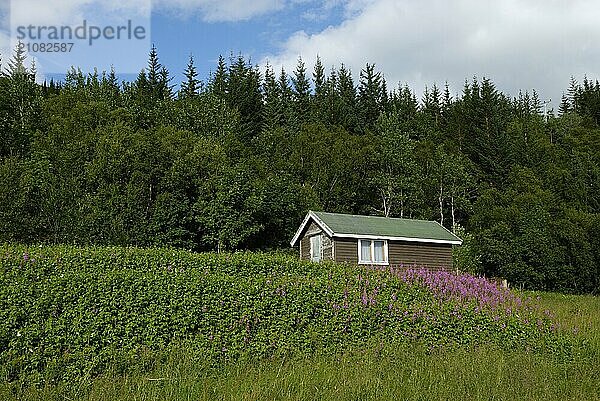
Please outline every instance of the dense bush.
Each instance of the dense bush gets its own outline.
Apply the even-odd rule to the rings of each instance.
[[[557,345],[557,338],[549,315],[538,312],[532,303],[479,278],[426,271],[361,268],[354,266],[303,262],[282,254],[237,253],[233,254],[197,254],[179,250],[105,247],[85,248],[67,246],[37,247],[2,245],[0,251],[0,372],[4,381],[24,380],[36,383],[57,381],[98,374],[109,369],[125,370],[141,367],[162,351],[184,346],[200,358],[217,362],[242,357],[265,357],[285,353],[306,355],[323,350],[337,352],[359,346],[416,341],[428,347],[475,345],[489,342],[505,347],[539,348]]]

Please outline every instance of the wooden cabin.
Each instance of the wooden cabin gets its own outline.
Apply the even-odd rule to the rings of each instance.
[[[372,265],[393,265],[414,266],[435,269],[452,269],[452,246],[462,244],[462,240],[437,222],[421,220],[329,213],[309,211],[290,243],[292,247],[299,247],[300,258],[317,262],[325,260]]]

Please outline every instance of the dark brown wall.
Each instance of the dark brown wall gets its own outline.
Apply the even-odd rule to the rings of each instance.
[[[358,240],[356,239],[334,238],[334,248],[335,254],[334,261],[339,262],[358,263]]]
[[[388,256],[390,265],[417,265],[417,267],[436,268],[452,268],[452,246],[444,244],[417,243],[393,241],[388,241]],[[358,263],[358,239],[335,238],[335,261],[340,262]]]
[[[419,243],[408,242],[388,241],[388,255],[390,264],[397,265],[397,264],[414,265],[418,267],[435,268],[452,268],[452,246],[445,244]]]
[[[303,259],[310,259],[310,241],[309,237],[305,236],[301,238],[300,245],[300,258]]]

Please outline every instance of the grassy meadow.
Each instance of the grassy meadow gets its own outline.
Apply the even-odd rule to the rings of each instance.
[[[481,316],[467,314],[482,307],[462,288],[448,295],[448,286],[438,288],[390,278],[388,273],[373,272],[368,285],[344,269],[323,274],[311,264],[293,263],[283,256],[246,255],[238,256],[199,256],[180,253],[164,259],[151,251],[128,251],[71,249],[28,250],[24,262],[21,248],[5,247],[2,267],[4,320],[1,330],[2,362],[21,368],[22,378],[13,370],[2,368],[4,379],[0,386],[0,400],[388,400],[592,400],[600,398],[600,297],[535,292],[511,293],[518,299],[531,299],[543,315],[549,314],[555,333],[542,326],[543,336],[534,333],[536,326],[515,320],[514,315],[497,314],[490,309]],[[143,283],[146,292],[158,283],[169,291],[152,293],[154,299],[175,302],[171,278],[177,283],[196,281],[210,284],[209,291],[224,296],[247,313],[263,310],[265,322],[270,315],[274,319],[252,329],[254,338],[249,342],[231,340],[230,347],[246,344],[249,349],[263,349],[262,335],[274,338],[281,329],[290,338],[287,347],[304,347],[302,352],[270,352],[229,354],[228,358],[215,359],[213,349],[186,345],[204,341],[199,330],[228,331],[232,326],[202,326],[202,318],[186,332],[169,331],[170,321],[161,327],[157,322],[145,329],[156,331],[155,341],[168,344],[164,347],[126,355],[131,359],[111,357],[102,365],[84,364],[86,355],[94,358],[111,348],[94,340],[81,324],[109,326],[113,318],[130,325],[142,324],[127,314],[102,315],[108,311],[88,315],[79,302],[83,299],[105,302],[98,295],[110,288],[118,294],[120,280],[137,289]],[[256,283],[273,289],[259,292],[256,298],[238,305],[229,286],[219,287],[222,276],[211,277],[220,266],[250,286],[242,286],[250,299]],[[51,292],[31,293],[17,299],[6,287],[9,283],[18,287],[22,275],[38,280],[36,285]],[[280,308],[282,316],[289,315],[291,308],[314,308],[307,316],[318,324],[290,322],[281,327],[281,317],[268,308]],[[139,291],[124,304],[130,312],[148,321],[139,308],[161,310],[162,304],[149,305]],[[418,305],[409,328],[401,322],[393,325],[391,318]],[[58,380],[46,372],[54,366],[80,373]],[[416,318],[429,308],[446,319],[441,326],[432,320]],[[348,310],[331,303],[325,298],[342,300],[333,289],[348,292]],[[82,290],[77,280],[91,287],[90,271],[94,279],[108,283],[74,296],[68,295]],[[26,315],[5,313],[16,306],[32,309],[36,320],[26,321]],[[160,273],[175,255],[184,273]],[[424,288],[447,296],[441,305],[452,304],[450,311],[429,298]],[[341,338],[351,345],[328,348],[315,345],[332,338]],[[380,334],[393,337],[399,330],[417,336],[413,339],[384,341]],[[343,326],[347,315],[369,321],[371,326]],[[64,335],[64,342],[45,343],[41,337],[48,333]],[[312,284],[294,296],[294,285],[308,276]],[[48,278],[46,282],[27,264],[34,258]],[[189,295],[205,287],[186,287],[181,284],[190,307],[195,307]],[[549,338],[548,345],[533,349],[519,345]],[[79,312],[73,316],[55,311],[68,305]],[[378,320],[390,320],[387,328],[368,329]],[[58,366],[39,360],[53,356],[48,350],[55,350]],[[477,336],[462,326],[475,325],[484,330]],[[98,276],[93,266],[107,261],[104,273]],[[265,271],[248,274],[259,260]],[[178,322],[186,322],[186,313],[173,313]],[[19,324],[18,339],[6,335]],[[25,353],[19,354],[22,338],[27,337]],[[147,339],[130,336],[127,341],[144,343]],[[309,293],[320,295],[302,300],[299,294]],[[77,343],[81,341],[82,357],[77,359]],[[237,316],[233,309],[218,319]],[[280,275],[272,273],[285,263]],[[196,276],[196,267],[201,266],[202,276]],[[48,294],[63,301],[55,304]],[[464,298],[459,302],[456,297],[462,290]],[[519,341],[504,344],[516,335]],[[32,385],[33,377],[45,378]],[[26,353],[39,351],[39,358]],[[123,368],[123,362],[130,361],[130,368]],[[396,303],[383,302],[392,296]],[[266,282],[256,276],[267,275]],[[273,300],[264,294],[276,294]],[[288,292],[281,297],[282,287]],[[472,340],[462,343],[464,336]],[[65,351],[73,353],[65,359]],[[497,318],[502,325],[493,325]]]

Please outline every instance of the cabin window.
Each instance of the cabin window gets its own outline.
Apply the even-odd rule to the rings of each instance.
[[[364,264],[388,264],[388,248],[386,240],[368,240],[360,239],[359,242],[359,263]]]
[[[321,253],[321,235],[316,235],[311,237],[310,236],[311,260],[312,261],[317,262],[321,261],[322,258]]]

